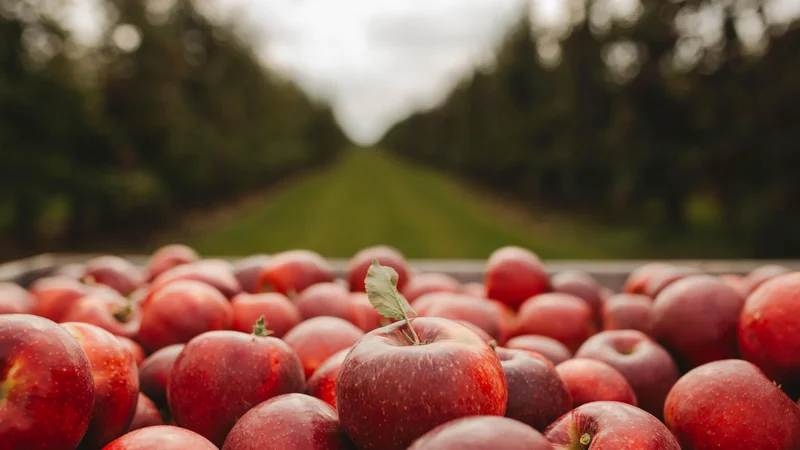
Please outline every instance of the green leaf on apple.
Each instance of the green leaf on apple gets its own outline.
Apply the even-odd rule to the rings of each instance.
[[[414,310],[402,294],[397,290],[398,274],[393,268],[386,266],[382,266],[377,260],[373,260],[372,264],[368,270],[365,281],[365,285],[368,298],[374,309],[383,316],[389,319],[405,321],[411,333],[409,340],[416,344],[420,343],[419,339],[410,322],[409,314],[417,315]]]

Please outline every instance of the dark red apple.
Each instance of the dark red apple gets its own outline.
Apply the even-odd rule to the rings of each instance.
[[[347,277],[351,292],[365,292],[365,278],[369,268],[373,260],[377,260],[381,265],[391,267],[397,272],[398,276],[397,288],[402,292],[406,282],[408,281],[408,267],[405,258],[401,252],[394,248],[386,246],[376,246],[363,249],[356,253],[350,260],[347,271]]]
[[[404,286],[401,292],[410,303],[422,295],[432,292],[459,292],[461,288],[460,284],[454,277],[441,273],[419,273],[409,277],[408,281]],[[483,296],[482,291],[479,297]]]
[[[369,301],[366,293],[362,292],[353,292],[350,297],[351,307],[354,311],[354,314],[357,318],[357,326],[365,332],[368,332],[390,323],[387,319],[383,318],[373,307]]]
[[[315,317],[327,316],[340,318],[354,324],[358,324],[359,319],[357,311],[353,307],[349,291],[342,286],[332,282],[324,282],[315,284],[307,288],[297,295],[295,299],[295,304],[301,316],[302,320],[306,320]]]
[[[134,359],[138,368],[145,361],[146,355],[142,347],[137,343],[131,339],[127,338],[123,336],[117,336],[117,338],[123,346],[129,350]]]
[[[308,394],[325,402],[336,408],[336,382],[342,364],[350,349],[349,347],[334,354],[330,357],[321,365],[317,369],[308,381]]]
[[[133,337],[138,333],[141,321],[141,308],[118,293],[100,292],[94,291],[79,299],[74,303],[71,309],[64,314],[61,322],[75,322],[88,323],[99,327],[115,335],[129,337]]]
[[[543,430],[552,422],[572,409],[573,403],[568,387],[558,374],[555,367],[551,362],[541,355],[524,350],[515,350],[498,347],[496,353],[501,362],[508,383],[508,401],[505,416],[522,422],[538,430]]]
[[[178,425],[201,434],[216,445],[221,446],[232,427],[248,410],[262,402],[278,395],[304,391],[306,386],[301,362],[285,341],[267,336],[264,328],[257,324],[253,334],[231,331],[214,331],[201,334],[187,343],[175,362],[169,377],[168,392],[169,408],[175,421]]]
[[[604,401],[583,404],[562,417],[548,428],[544,433],[556,450],[682,450],[677,441],[666,426],[653,416],[638,408],[625,403]]]
[[[166,409],[167,405],[167,387],[169,375],[176,359],[184,347],[184,344],[175,344],[160,349],[146,358],[139,369],[140,387],[141,392],[154,402],[160,409]]]
[[[652,263],[648,263],[638,267],[631,272],[625,281],[622,292],[630,294],[646,294],[647,284],[661,272],[672,267],[670,264],[658,262],[654,262]]]
[[[573,358],[556,366],[556,370],[567,386],[575,407],[588,403],[598,401],[614,401],[637,405],[637,398],[631,386],[622,374],[611,366],[601,361],[584,358]]]
[[[478,416],[459,419],[443,424],[427,433],[415,441],[409,450],[496,450],[501,448],[505,450],[553,450],[550,442],[539,432],[515,420],[493,416]]]
[[[302,363],[306,379],[310,377],[322,363],[338,351],[349,348],[359,340],[365,334],[362,330],[349,322],[338,318],[322,316],[310,319],[301,323],[290,331],[284,337],[284,341],[292,348]]]
[[[454,293],[435,302],[421,312],[419,316],[447,318],[453,320],[470,322],[480,328],[501,344],[506,340],[506,331],[504,327],[503,314],[502,310],[494,303],[482,298],[470,297],[463,294]]]
[[[653,305],[652,299],[644,295],[636,294],[617,294],[607,299],[601,309],[601,319],[604,330],[609,330],[630,329],[642,331],[646,334],[651,334],[651,312]]]
[[[492,253],[487,261],[484,283],[487,297],[501,302],[516,310],[528,299],[549,290],[549,277],[538,257],[531,251],[518,247],[503,247]]]
[[[652,313],[652,336],[674,356],[679,366],[688,369],[711,361],[738,357],[737,331],[740,313],[744,303],[744,299],[739,292],[717,278],[709,275],[693,275],[675,282],[662,291],[654,301]]]
[[[94,382],[94,412],[87,431],[80,444],[80,448],[89,449],[100,448],[127,432],[135,413],[139,388],[138,370],[132,355],[115,336],[99,327],[84,323],[68,322],[60,325],[76,338],[86,354],[90,363]]]
[[[572,358],[572,352],[562,343],[550,337],[537,335],[520,335],[509,340],[505,343],[504,347],[511,349],[516,349],[525,350],[538,353],[544,356],[555,365]]]
[[[265,292],[269,291],[278,292],[291,297],[302,291],[311,285],[324,282],[334,282],[334,275],[331,266],[323,257],[314,252],[306,250],[293,250],[273,255],[259,275],[257,286],[258,292]]]
[[[0,282],[0,314],[32,314],[36,306],[36,298],[22,287],[14,283],[6,282]]]
[[[584,301],[569,294],[557,293],[548,293],[536,296],[528,300],[521,306],[517,318],[517,333],[521,335],[529,334],[547,336],[559,341],[568,347],[571,351],[575,351],[585,340],[595,333],[594,316],[591,309]]]
[[[572,295],[585,301],[590,307],[595,314],[598,314],[603,303],[600,293],[600,287],[595,279],[586,272],[572,270],[558,273],[552,276],[550,282],[553,291]]]
[[[36,297],[36,306],[34,310],[35,314],[57,322],[61,322],[65,314],[71,309],[75,302],[87,294],[91,289],[90,287],[73,278],[59,276],[57,277],[48,277],[42,278],[34,282],[30,287],[29,292]]]
[[[85,264],[85,269],[83,280],[88,284],[100,284],[108,286],[114,289],[124,295],[128,295],[145,282],[145,278],[142,270],[127,260],[116,256],[101,256],[89,260]]]
[[[436,426],[458,418],[473,415],[504,415],[509,391],[502,367],[495,352],[474,333],[462,325],[448,319],[424,317],[410,320],[413,332],[404,320],[370,332],[355,344],[342,363],[337,382],[337,406],[342,426],[360,450],[405,450],[415,440]],[[418,344],[406,338],[413,335],[418,336]]]
[[[177,281],[186,280],[192,280],[205,283],[217,289],[227,298],[231,298],[242,291],[240,284],[233,274],[233,266],[226,261],[215,259],[205,259],[189,263],[176,266],[164,272],[153,280],[150,290],[152,295],[156,293],[162,288]],[[147,298],[145,302],[150,301]]]
[[[681,266],[670,266],[656,273],[650,280],[647,285],[644,293],[651,298],[656,298],[660,292],[673,283],[689,276],[702,274],[702,272],[696,268]]]
[[[205,438],[195,432],[174,426],[163,425],[161,426],[152,426],[133,431],[117,439],[102,449],[104,450],[215,450],[219,449]]]
[[[481,283],[473,282],[469,282],[471,283],[466,283],[461,286],[461,292],[468,295],[475,297],[479,297],[484,298],[486,297],[486,290],[485,286]]]
[[[94,400],[94,390],[90,363],[80,345],[67,331],[50,320],[27,314],[0,314],[0,448],[12,450],[21,449],[59,450],[76,448],[84,435],[91,419]]]
[[[639,407],[659,418],[662,417],[664,401],[669,391],[678,379],[679,375],[678,370],[669,353],[645,334],[635,330],[615,330],[602,332],[588,339],[580,348],[575,356],[579,358],[587,358],[594,359],[604,362],[618,370],[627,380],[635,392]]]
[[[233,311],[229,302],[218,290],[203,282],[191,280],[177,280],[159,289],[143,303],[142,318],[137,339],[147,348],[152,351],[174,344],[187,342],[195,336],[208,331],[230,329],[233,317]],[[188,266],[178,266],[177,269]]]
[[[791,269],[778,265],[771,264],[756,268],[745,276],[742,282],[743,288],[744,290],[743,295],[747,296],[752,293],[765,282],[778,276],[791,272]]]
[[[128,432],[147,427],[163,425],[164,423],[159,411],[153,402],[143,394],[139,393],[134,417],[128,429]]]
[[[234,263],[234,275],[239,282],[244,292],[253,294],[258,293],[258,279],[263,269],[267,266],[270,256],[263,254],[257,254],[242,259]]]
[[[260,317],[264,317],[270,329],[275,337],[281,338],[290,330],[302,321],[297,307],[285,295],[277,293],[266,293],[254,294],[242,293],[231,299],[231,305],[233,312],[232,330],[243,332],[250,332]]]
[[[163,273],[177,266],[191,263],[201,259],[196,251],[190,247],[180,244],[170,244],[157,249],[151,256],[147,265],[148,280],[152,281]]]
[[[754,365],[743,360],[722,360],[705,364],[692,370],[678,380],[667,397],[664,410],[665,422],[677,438],[683,448],[700,450],[711,449],[741,450],[764,449],[800,449],[800,408]]]
[[[243,416],[231,430],[222,448],[224,450],[265,450],[272,449],[323,450],[349,450],[353,448],[351,442],[341,428],[336,411],[329,404],[310,396],[298,393],[277,396],[254,407]]]

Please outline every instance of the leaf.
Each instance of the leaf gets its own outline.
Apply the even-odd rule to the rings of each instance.
[[[409,313],[416,315],[416,313],[402,294],[401,295],[397,289],[398,274],[393,268],[380,265],[377,260],[374,260],[368,271],[365,281],[366,290],[368,298],[374,309],[387,318],[397,320],[407,320]]]

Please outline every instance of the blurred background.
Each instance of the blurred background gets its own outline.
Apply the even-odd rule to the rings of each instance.
[[[389,243],[412,258],[486,258],[497,246],[526,245],[544,258],[800,258],[800,1],[796,0],[108,0],[0,0],[0,261],[46,252],[148,253],[164,243],[187,243],[206,255],[232,256],[307,247],[330,257],[348,257],[364,246]]]

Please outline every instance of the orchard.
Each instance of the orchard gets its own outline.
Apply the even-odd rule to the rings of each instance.
[[[203,258],[190,247],[172,244],[156,251],[142,268],[121,257],[105,256],[61,268],[25,287],[0,282],[0,450],[406,450],[800,450],[800,273],[778,266],[764,266],[746,275],[709,275],[692,268],[652,262],[631,271],[621,292],[613,292],[584,272],[551,273],[533,252],[516,246],[497,249],[486,261],[482,283],[462,283],[447,274],[415,271],[398,250],[384,246],[367,248],[354,255],[344,276],[338,277],[326,259],[307,249],[255,256],[236,262]]]

